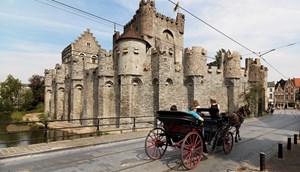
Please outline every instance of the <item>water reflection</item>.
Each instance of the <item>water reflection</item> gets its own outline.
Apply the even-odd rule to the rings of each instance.
[[[18,124],[7,124],[13,122],[10,118],[10,115],[6,114],[0,114],[0,148],[14,147],[23,146],[40,143],[56,141],[73,139],[87,137],[96,136],[97,133],[94,132],[90,133],[78,134],[71,132],[50,128],[46,131],[43,125],[38,125],[33,122],[29,122],[25,124],[22,125]]]
[[[19,146],[23,146],[31,144],[41,143],[44,142],[44,130],[37,126],[33,126],[29,127],[28,125],[19,125],[11,124],[9,125],[4,123],[7,123],[12,122],[11,117],[10,119],[10,114],[1,114],[0,112],[0,120],[1,118],[0,127],[0,148],[12,147]]]

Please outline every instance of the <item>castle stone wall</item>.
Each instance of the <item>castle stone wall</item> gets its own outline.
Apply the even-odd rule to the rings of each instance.
[[[242,106],[243,102],[240,96],[253,84],[258,84],[267,87],[267,69],[261,65],[258,59],[246,59],[245,68],[241,68],[241,56],[238,52],[228,53],[224,56],[223,63],[218,67],[207,65],[207,51],[198,45],[191,48],[184,48],[184,28],[185,16],[179,12],[175,20],[156,12],[154,0],[141,0],[139,8],[131,20],[124,26],[124,31],[122,35],[117,31],[113,36],[113,50],[109,51],[102,49],[89,29],[85,31],[71,44],[62,51],[62,63],[55,66],[55,70],[45,70],[45,114],[58,119],[67,119],[109,117],[123,117],[119,119],[109,119],[101,121],[103,125],[114,123],[118,127],[126,127],[119,124],[133,121],[130,117],[137,116],[154,116],[157,110],[168,110],[171,105],[177,105],[179,110],[186,111],[193,100],[198,100],[202,108],[209,107],[209,98],[216,98],[221,107],[220,112],[236,111],[238,107]],[[267,93],[259,98],[265,102]],[[81,124],[85,124],[82,119]]]

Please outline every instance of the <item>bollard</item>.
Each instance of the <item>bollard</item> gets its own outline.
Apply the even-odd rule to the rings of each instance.
[[[294,134],[294,144],[297,144],[297,138],[298,140],[297,135],[297,134]]]
[[[280,142],[278,145],[278,158],[283,158],[283,152],[282,145]]]
[[[289,136],[287,146],[287,150],[291,150],[291,138]]]
[[[260,152],[260,171],[265,171],[265,153],[264,152]]]

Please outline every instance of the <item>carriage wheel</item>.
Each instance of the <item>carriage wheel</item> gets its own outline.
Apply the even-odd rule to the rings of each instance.
[[[233,136],[232,132],[226,132],[225,136],[224,134],[223,146],[223,150],[225,154],[229,154],[231,152],[233,145]]]
[[[181,160],[183,164],[184,167],[188,169],[192,169],[195,168],[200,161],[202,156],[203,148],[203,144],[202,140],[200,136],[197,132],[192,132],[188,133],[184,139],[184,140],[181,147]]]
[[[167,138],[165,132],[162,128],[156,128],[152,130],[151,130],[147,136],[145,142],[145,151],[148,157],[152,159],[159,159],[163,156],[166,151],[167,147]]]

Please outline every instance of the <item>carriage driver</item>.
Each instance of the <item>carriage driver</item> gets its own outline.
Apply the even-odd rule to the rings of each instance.
[[[216,99],[212,98],[210,100],[211,107],[210,105],[211,112],[210,110],[210,115],[212,119],[218,119],[220,118],[219,111],[220,108],[219,103],[218,105]]]

